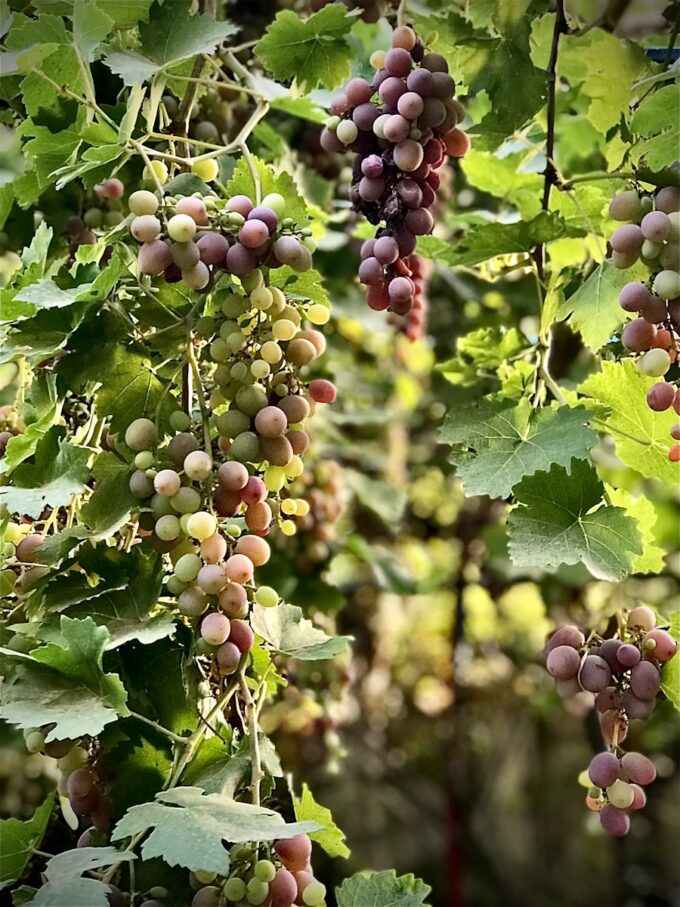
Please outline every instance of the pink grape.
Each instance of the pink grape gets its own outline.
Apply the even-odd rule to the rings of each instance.
[[[250,198],[244,195],[236,195],[229,199],[225,207],[228,212],[234,212],[240,214],[244,217],[248,215],[254,206]]]
[[[622,334],[622,341],[625,347],[633,352],[642,352],[650,348],[656,333],[655,327],[642,318],[637,318],[626,325]]]
[[[226,489],[230,491],[239,491],[245,487],[249,477],[248,471],[244,465],[235,461],[231,461],[221,464],[217,472],[218,482]]]
[[[676,391],[675,386],[666,382],[659,382],[651,387],[648,392],[646,397],[649,408],[656,412],[663,412],[669,409],[673,403]]]
[[[360,263],[358,270],[359,279],[364,285],[374,286],[378,285],[383,280],[383,267],[377,259],[373,257],[369,257]]]
[[[396,27],[393,33],[391,42],[393,47],[397,47],[402,48],[410,52],[415,47],[417,39],[414,31],[410,27],[403,25]]]
[[[406,86],[402,80],[393,76],[389,76],[379,85],[378,92],[380,98],[388,108],[396,109],[399,98],[406,92]]]
[[[396,143],[402,142],[408,137],[411,127],[409,120],[399,114],[395,114],[388,117],[384,125],[383,130],[385,139],[391,142]]]
[[[615,251],[626,255],[638,253],[641,249],[644,238],[642,231],[639,226],[630,224],[619,227],[610,238],[610,244]]]
[[[246,221],[241,228],[239,232],[239,240],[242,245],[249,249],[258,249],[266,242],[269,236],[269,229],[264,221],[256,219]]]
[[[416,171],[422,162],[423,158],[423,150],[422,145],[411,139],[406,139],[395,146],[394,151],[394,161],[397,166],[405,172],[411,172]]]
[[[253,563],[255,567],[263,566],[269,561],[271,554],[271,548],[265,539],[255,535],[244,535],[236,542],[235,551],[238,554],[242,554],[249,558]]]
[[[602,752],[597,754],[592,758],[588,768],[588,775],[593,785],[603,789],[608,788],[619,776],[620,767],[619,760],[612,752]]]
[[[638,784],[632,784],[634,796],[633,801],[629,809],[636,810],[643,809],[647,802],[647,797],[645,792]]]
[[[580,683],[583,689],[595,693],[600,692],[608,686],[611,679],[611,671],[605,659],[595,655],[588,655],[581,666],[578,677]]]
[[[196,581],[203,591],[211,595],[216,595],[223,589],[227,581],[223,567],[217,564],[206,564],[200,568]]]
[[[355,108],[352,115],[352,120],[360,131],[367,132],[371,132],[374,124],[380,113],[378,108],[374,105],[370,103],[364,103]]]
[[[243,487],[240,494],[241,499],[245,504],[250,505],[265,500],[267,496],[267,491],[266,486],[263,480],[256,476],[250,476]]]
[[[653,296],[645,285],[639,282],[631,282],[623,287],[619,295],[619,301],[622,308],[628,312],[640,312]]]
[[[646,634],[645,641],[652,640],[656,643],[655,647],[651,650],[652,657],[657,661],[663,663],[672,658],[677,649],[677,643],[669,633],[662,629],[654,629]]]
[[[274,850],[285,867],[292,872],[302,872],[307,866],[311,857],[312,847],[310,838],[306,835],[298,835],[291,838],[278,840],[274,844]]]
[[[238,648],[241,653],[246,653],[251,649],[254,643],[254,634],[248,623],[239,619],[232,619],[230,626],[229,640]]]
[[[408,76],[412,68],[412,58],[409,52],[403,48],[398,47],[390,50],[386,53],[384,66],[391,76],[402,78]]]
[[[208,224],[209,220],[205,203],[199,198],[189,196],[179,200],[175,208],[176,213],[181,214],[185,214],[192,218],[197,225],[204,226]]]
[[[241,243],[236,243],[228,249],[226,257],[226,266],[228,271],[232,274],[239,277],[246,276],[255,270],[256,264],[255,258],[251,250]]]
[[[275,878],[269,885],[269,895],[271,902],[271,907],[289,907],[296,899],[298,891],[297,883],[293,874],[287,869],[282,867],[277,870]]]
[[[362,78],[353,78],[345,85],[344,92],[349,102],[350,106],[354,107],[368,102],[373,94],[372,88],[366,80]]]
[[[278,406],[266,406],[258,412],[255,418],[255,430],[262,436],[268,438],[272,438],[281,437],[287,426],[287,419],[284,412]]]
[[[415,92],[409,91],[403,94],[399,99],[397,105],[397,109],[399,114],[407,119],[412,121],[417,119],[422,114],[424,107],[424,102],[422,97]]]
[[[613,837],[624,837],[630,831],[630,820],[628,816],[624,811],[606,803],[599,814],[601,826]]]
[[[139,266],[141,273],[153,276],[160,275],[171,263],[171,253],[167,244],[160,240],[156,239],[141,246],[139,250],[138,259]]]
[[[361,169],[364,176],[374,179],[382,175],[384,168],[383,158],[376,154],[367,156],[362,162]],[[363,252],[363,247],[368,243],[372,243],[374,240],[367,240],[362,247],[362,254]]]
[[[409,278],[403,277],[395,277],[390,282],[388,288],[388,292],[391,300],[399,302],[403,302],[411,299],[415,288]]]
[[[264,206],[259,206],[252,209],[247,216],[247,221],[258,220],[264,223],[270,232],[275,231],[278,225],[278,217],[272,209]]]
[[[329,112],[334,116],[343,116],[351,107],[350,101],[345,93],[341,93],[331,100],[329,107]]]
[[[224,537],[218,533],[201,541],[200,550],[201,556],[206,563],[211,564],[217,564],[225,557],[227,550],[227,543]]]
[[[431,212],[424,207],[420,207],[409,211],[406,215],[404,222],[405,227],[416,236],[426,235],[432,231],[434,225],[434,221]]]
[[[668,238],[671,230],[671,221],[666,213],[657,210],[646,214],[641,223],[641,231],[644,238],[656,243],[662,242]]]
[[[130,226],[130,231],[134,238],[140,242],[151,242],[157,238],[161,231],[161,224],[157,217],[153,215],[141,215],[133,219]]]
[[[120,179],[114,178],[110,178],[99,184],[94,187],[95,192],[100,198],[111,199],[120,199],[124,193],[124,185]]]
[[[399,255],[399,249],[398,244],[393,237],[386,235],[376,239],[373,251],[374,257],[383,265],[391,264],[396,261]]]
[[[242,584],[250,581],[253,576],[253,563],[249,558],[242,554],[234,554],[225,561],[225,571],[227,578],[233,582]]]
[[[547,660],[547,669],[552,676],[562,680],[566,680],[574,677],[578,673],[580,662],[580,658],[577,650],[569,646],[558,646],[549,653]]]
[[[202,638],[210,645],[218,646],[226,642],[230,635],[231,624],[229,619],[225,615],[218,613],[211,613],[204,618],[201,624],[200,630]]]
[[[309,386],[309,395],[315,402],[325,404],[331,404],[336,400],[337,394],[337,390],[334,384],[330,381],[326,379],[314,379]]]
[[[656,625],[656,616],[653,610],[646,606],[639,606],[631,610],[627,619],[627,623],[629,627],[638,628],[649,631],[653,629]]]
[[[660,678],[658,669],[648,661],[642,661],[631,669],[630,680],[630,686],[633,693],[638,699],[650,701],[654,699],[658,692],[660,685]]]
[[[229,582],[222,590],[219,594],[218,599],[219,607],[231,618],[242,618],[247,616],[248,612],[248,599],[246,590],[241,584]]]
[[[208,265],[218,265],[226,263],[226,256],[229,249],[229,241],[220,233],[211,232],[207,233],[198,240],[196,244],[199,251],[201,261]]]
[[[638,752],[629,752],[624,754],[621,760],[621,766],[625,775],[629,781],[642,786],[646,786],[654,781],[657,773],[656,768],[649,758]]]
[[[219,646],[216,653],[216,659],[219,672],[223,675],[230,675],[235,673],[238,668],[241,658],[241,652],[233,643],[226,641]]]
[[[675,186],[662,188],[658,191],[655,198],[655,206],[657,210],[667,214],[674,212],[680,211],[680,188]]]

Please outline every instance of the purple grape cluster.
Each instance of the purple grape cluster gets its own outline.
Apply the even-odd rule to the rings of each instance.
[[[183,281],[189,288],[202,292],[210,290],[217,274],[230,274],[239,278],[248,276],[260,266],[275,268],[287,265],[299,272],[310,270],[312,262],[311,255],[314,245],[307,228],[297,229],[293,219],[285,217],[285,200],[277,193],[270,194],[258,205],[245,195],[237,195],[225,200],[212,195],[204,198],[199,194],[180,198],[166,198],[161,202],[156,194],[147,190],[140,190],[130,195],[129,204],[133,218],[130,224],[131,235],[141,244],[138,257],[140,273],[152,276],[163,275],[167,282]],[[158,217],[159,209],[165,223]]]
[[[578,627],[569,624],[559,627],[548,641],[545,651],[547,671],[555,678],[559,695],[566,698],[584,691],[592,693],[607,751],[599,754],[591,761],[586,782],[590,789],[585,801],[588,807],[599,812],[602,825],[612,836],[626,835],[630,824],[626,809],[638,809],[645,805],[645,796],[640,787],[650,783],[656,775],[651,761],[637,752],[622,755],[620,745],[627,736],[630,720],[649,718],[653,712],[660,687],[660,667],[675,655],[678,645],[666,629],[656,627],[656,614],[647,606],[638,606],[628,613],[625,627],[615,637],[603,639],[593,634],[587,639]]]
[[[628,190],[614,197],[608,210],[613,219],[626,222],[611,235],[612,260],[617,267],[625,269],[640,261],[649,268],[650,277],[648,282],[634,281],[626,284],[620,292],[620,305],[627,312],[638,316],[626,324],[621,337],[623,345],[631,352],[641,354],[637,362],[638,369],[645,376],[663,378],[677,360],[680,349],[680,187],[663,187],[653,195],[640,194],[635,190]],[[662,380],[650,389],[647,396],[647,404],[654,412],[664,412],[672,408],[680,416],[680,391],[674,382]],[[680,462],[680,443],[674,443],[667,454],[672,462]],[[674,441],[680,441],[680,422],[670,430]]]
[[[330,105],[331,117],[322,133],[321,145],[327,151],[353,150],[356,154],[350,197],[355,210],[379,227],[374,237],[362,245],[359,279],[368,289],[367,303],[371,308],[405,315],[413,305],[415,289],[409,258],[415,251],[418,237],[430,233],[435,225],[431,210],[436,200],[441,177],[437,172],[448,156],[463,157],[469,148],[469,139],[457,126],[465,116],[464,108],[455,96],[455,84],[442,55],[427,52],[411,27],[401,25],[393,33],[391,50],[372,55],[371,60],[377,71],[372,83],[360,78],[352,78]]]

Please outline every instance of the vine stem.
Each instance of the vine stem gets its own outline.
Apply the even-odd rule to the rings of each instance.
[[[153,728],[158,733],[166,737],[174,743],[182,745],[186,744],[189,738],[187,737],[176,734],[153,720],[141,714],[134,711],[130,711],[130,716],[135,719]]]
[[[671,62],[674,48],[680,29],[680,8],[676,13],[676,17],[669,38],[669,42],[662,66],[664,71],[668,70]]]
[[[566,180],[560,180],[557,185],[559,189],[568,191],[574,184],[611,180],[628,180],[635,179],[637,175],[634,171],[625,171],[610,173],[603,171],[595,171],[591,173],[577,175]]]
[[[202,385],[198,363],[193,348],[193,339],[190,334],[187,346],[187,359],[193,376],[196,393],[201,413],[204,439],[204,445],[206,453],[211,454],[212,447],[210,434],[209,414],[206,405]]]
[[[245,666],[239,668],[239,677],[242,695],[246,705],[246,715],[250,740],[251,760],[251,797],[253,805],[260,806],[260,785],[263,778],[258,733],[258,715],[256,703],[248,686],[245,676]]]
[[[406,15],[406,10],[407,0],[400,0],[397,12],[397,26],[401,26],[405,24],[404,22]]]

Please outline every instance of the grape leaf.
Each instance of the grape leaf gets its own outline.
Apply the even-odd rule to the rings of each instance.
[[[661,676],[661,689],[669,700],[677,710],[680,710],[680,656],[677,652],[668,663],[663,666]],[[680,645],[680,612],[675,611],[669,615],[669,633]]]
[[[348,858],[351,852],[345,843],[346,836],[334,821],[330,810],[316,802],[307,784],[303,784],[301,798],[293,797],[293,802],[296,820],[300,821],[311,820],[322,826],[323,830],[310,833],[311,839],[317,843],[332,857]]]
[[[512,153],[500,157],[492,153],[472,148],[460,163],[469,184],[482,191],[509,202],[517,208],[523,218],[531,218],[537,215],[541,209],[541,195],[543,180],[540,174],[521,171],[525,155],[520,152]]]
[[[468,231],[454,244],[447,240],[432,236],[420,237],[418,241],[418,253],[437,262],[451,266],[471,266],[491,260],[502,255],[527,254],[539,244],[570,236],[584,236],[583,230],[568,226],[560,216],[554,213],[542,212],[531,220],[512,223],[489,223]]]
[[[125,689],[117,675],[103,672],[102,660],[109,633],[104,627],[97,627],[93,619],[75,620],[63,615],[60,622],[62,641],[35,648],[28,657],[3,649],[4,654],[19,661],[15,673],[3,688],[0,715],[11,723],[23,728],[54,724],[47,737],[47,741],[71,738],[76,739],[87,734],[95,737],[107,723],[127,714]]]
[[[68,505],[74,496],[81,493],[90,474],[88,463],[90,451],[69,442],[65,437],[65,428],[53,425],[36,445],[34,464],[24,463],[18,466],[12,474],[13,485],[0,489],[0,502],[6,506],[11,513],[25,514],[37,518],[46,506],[59,507]]]
[[[578,388],[580,394],[606,407],[608,412],[591,417],[590,423],[595,428],[611,434],[615,442],[617,455],[624,463],[645,476],[659,479],[670,487],[678,483],[680,465],[669,462],[668,453],[671,444],[670,429],[677,419],[672,410],[662,413],[653,412],[646,404],[646,393],[659,380],[643,376],[630,358],[620,362],[602,361],[601,371],[588,377]]]
[[[319,86],[332,90],[349,76],[353,53],[347,39],[354,20],[340,4],[330,4],[305,19],[301,19],[297,13],[288,10],[280,11],[256,46],[255,51],[269,71],[280,81],[296,80],[308,91]]]
[[[34,454],[39,444],[53,424],[57,416],[57,403],[52,403],[49,408],[42,413],[37,420],[29,424],[24,432],[11,438],[7,445],[4,457],[0,463],[0,472],[8,474],[16,467]]]
[[[139,51],[135,52],[108,48],[105,55],[105,62],[128,86],[147,81],[160,71],[202,53],[212,53],[217,46],[238,31],[238,27],[227,21],[217,21],[208,15],[201,14],[190,16],[186,6],[174,4],[171,14],[160,5],[152,6],[149,22],[139,24],[139,32],[141,41]]]
[[[587,115],[592,124],[602,133],[617,125],[623,115],[628,113],[633,94],[633,84],[654,72],[653,65],[646,55],[644,48],[633,42],[611,34],[599,28],[593,28],[585,35],[567,35],[562,38],[558,60],[558,74],[578,89],[583,96],[590,99]],[[664,108],[662,117],[668,116],[668,111]]]
[[[643,553],[633,561],[633,573],[660,573],[665,567],[665,553],[662,547],[656,544],[654,530],[657,520],[657,513],[654,503],[646,497],[638,496],[635,500],[629,492],[622,488],[608,488],[609,502],[615,506],[623,508],[627,514],[636,520],[643,540]]]
[[[425,900],[431,892],[431,888],[411,874],[398,877],[393,869],[378,872],[359,873],[345,880],[335,891],[337,907],[410,907],[427,907]]]
[[[111,31],[115,22],[95,2],[81,3],[75,2],[73,9],[73,43],[83,60],[88,63],[92,62],[94,58],[94,52]]]
[[[149,16],[149,10],[153,3],[153,0],[95,0],[95,5],[103,7],[108,15],[113,21],[115,29],[126,29],[134,27],[141,20],[147,21]]]
[[[516,357],[523,351],[529,350],[531,344],[515,327],[505,331],[499,327],[480,328],[458,338],[456,342],[456,356],[435,366],[436,371],[441,372],[447,380],[454,384],[469,386],[478,382],[480,371],[495,371],[505,362]]]
[[[32,817],[24,822],[14,818],[0,820],[0,839],[2,846],[0,853],[0,891],[22,877],[33,854],[34,848],[40,845],[51,817],[55,799],[55,793],[50,793],[45,800],[35,811]]]
[[[108,907],[109,903],[108,895],[110,886],[93,878],[83,878],[83,873],[119,863],[135,860],[137,856],[131,851],[119,851],[112,847],[85,847],[63,852],[48,861],[45,873],[47,881],[39,890],[31,903],[37,907],[63,907],[67,904],[71,907]]]
[[[486,494],[491,497],[506,498],[520,480],[539,471],[547,471],[554,463],[569,468],[573,459],[584,458],[597,441],[597,435],[586,426],[588,414],[584,407],[534,410],[526,397],[515,406],[511,400],[487,399],[477,405],[457,406],[449,412],[439,434],[439,440],[455,446],[449,460],[455,465],[467,496]]]
[[[278,652],[302,660],[318,660],[332,657],[345,650],[349,637],[329,637],[321,630],[313,626],[312,622],[303,617],[302,609],[288,604],[281,604],[273,608],[266,608],[255,604],[252,615],[252,628],[258,634]]]
[[[115,771],[109,783],[107,793],[110,798],[113,815],[119,817],[134,804],[151,801],[162,788],[172,768],[172,752],[167,740],[151,728],[140,725],[139,721],[130,720],[107,726],[99,740],[106,753],[107,764],[115,765]]]
[[[562,466],[556,464],[548,471],[525,478],[513,491],[519,503],[508,516],[510,558],[516,566],[553,569],[562,564],[583,563],[595,578],[613,581],[619,580],[632,571],[634,556],[643,554],[641,535],[635,520],[628,516],[622,508],[603,505],[604,488],[594,468],[584,461],[574,460],[571,466],[571,474]]]
[[[639,137],[634,149],[639,159],[643,158],[645,163],[654,170],[661,170],[677,158],[677,150],[680,145],[680,91],[677,82],[648,95],[640,104],[633,115],[630,125],[631,130]]]
[[[251,841],[270,841],[319,830],[316,822],[288,823],[277,813],[269,809],[237,801],[219,794],[206,794],[197,787],[182,787],[159,793],[155,802],[132,806],[114,828],[111,837],[115,841],[153,829],[142,845],[141,851],[145,861],[159,856],[171,866],[179,865],[193,871],[211,871],[225,876],[229,868],[229,854],[222,842],[243,843]]]
[[[324,285],[322,275],[314,269],[299,273],[288,266],[283,266],[272,271],[270,284],[285,290],[286,296],[293,299],[308,300],[313,303],[318,303],[330,306],[329,295]]]
[[[344,478],[348,486],[354,493],[361,505],[378,517],[390,531],[397,532],[403,517],[407,502],[407,498],[404,491],[385,481],[373,478],[350,468],[344,470]]]
[[[619,303],[619,294],[624,285],[637,278],[629,270],[619,269],[610,260],[604,260],[593,272],[578,290],[559,304],[556,314],[557,319],[563,319],[571,315],[570,325],[580,332],[584,342],[593,352],[599,351],[624,321],[626,316]]]

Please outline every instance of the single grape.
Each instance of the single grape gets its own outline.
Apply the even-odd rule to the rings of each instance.
[[[433,74],[426,69],[418,68],[410,72],[407,78],[406,86],[409,91],[416,93],[422,97],[426,97],[430,95],[434,88],[434,81]]]
[[[212,475],[213,465],[212,457],[207,453],[201,450],[197,450],[189,453],[184,460],[183,467],[187,476],[194,481],[202,482]]]
[[[205,234],[199,238],[196,244],[199,252],[200,258],[206,265],[221,265],[226,263],[226,258],[229,247],[229,242],[221,233],[211,232]]]
[[[309,396],[317,403],[329,404],[335,402],[337,395],[337,390],[334,384],[330,381],[326,379],[314,379],[309,386]]]
[[[664,299],[673,299],[680,296],[680,273],[670,270],[663,270],[658,273],[654,279],[652,287],[656,294]]]
[[[651,783],[655,780],[657,772],[655,767],[651,760],[642,754],[637,752],[629,752],[624,754],[621,760],[621,765],[623,772],[630,782],[638,785],[645,786]]]
[[[258,220],[266,225],[270,233],[276,231],[278,224],[278,216],[272,209],[262,205],[252,208],[247,217],[247,221]]]
[[[116,178],[110,178],[99,184],[95,185],[94,190],[99,198],[108,199],[120,199],[124,193],[124,185],[120,179]]]
[[[298,890],[297,883],[293,874],[288,870],[282,867],[276,871],[275,877],[269,886],[269,894],[271,901],[271,907],[289,907],[296,899]]]
[[[306,835],[297,835],[291,838],[278,840],[274,844],[274,850],[284,866],[284,867],[292,872],[302,872],[308,864],[311,856],[312,846],[311,839]]]
[[[217,650],[216,655],[217,667],[221,675],[230,675],[235,673],[241,661],[241,653],[235,644],[229,641],[221,644]]]
[[[344,91],[349,103],[349,106],[354,107],[368,102],[373,94],[373,90],[370,84],[364,78],[351,78],[345,86]]]
[[[406,92],[406,86],[402,79],[388,75],[381,83],[378,89],[378,93],[380,98],[386,107],[392,109],[396,109],[399,98]]]
[[[592,758],[588,768],[588,776],[592,784],[603,789],[608,788],[619,776],[619,772],[620,768],[619,761],[615,754],[611,752],[603,752],[597,754]]]
[[[650,409],[656,412],[664,412],[670,408],[674,400],[676,391],[675,386],[666,382],[661,382],[651,387],[647,394],[647,403]],[[649,352],[664,352],[654,350]]]
[[[423,161],[423,148],[421,144],[411,139],[406,139],[395,146],[394,151],[394,162],[403,172],[411,172],[416,171]]]
[[[236,583],[242,584],[250,581],[253,576],[253,563],[249,558],[242,554],[234,554],[225,561],[225,571],[229,580]]]
[[[208,600],[204,591],[197,586],[190,586],[179,595],[177,602],[178,608],[183,615],[190,617],[198,617],[204,613],[208,606]]]
[[[181,528],[179,520],[175,515],[165,515],[159,518],[155,525],[154,530],[157,536],[164,541],[171,541],[178,538],[181,532]]]
[[[161,231],[161,223],[154,215],[146,214],[134,218],[130,226],[130,231],[134,238],[140,242],[151,242],[158,238]]]
[[[213,158],[201,160],[196,160],[192,162],[191,169],[198,177],[206,182],[210,182],[216,179],[219,173],[219,167],[217,161]],[[219,140],[219,134],[216,129],[208,141]],[[201,139],[200,134],[195,137]]]
[[[651,650],[651,654],[654,659],[659,662],[664,663],[673,657],[677,649],[677,643],[669,633],[662,629],[653,629],[645,635],[645,642],[654,641],[655,645]],[[636,695],[641,695],[637,692]]]
[[[625,668],[631,668],[639,662],[641,658],[640,651],[636,646],[629,644],[622,644],[616,654],[618,662]]]
[[[161,240],[155,240],[141,245],[138,255],[138,261],[140,272],[147,275],[154,276],[160,275],[172,263],[171,254],[169,246]]]
[[[127,428],[125,434],[125,444],[133,450],[137,451],[148,450],[155,446],[157,441],[157,433],[155,423],[149,419],[145,418],[138,418],[131,423]]]
[[[440,72],[435,72],[432,74],[433,80],[433,84],[430,92],[432,96],[441,100],[445,101],[453,97],[455,93],[455,83],[453,79],[448,73]]]
[[[374,179],[382,175],[384,170],[384,166],[383,159],[378,155],[372,154],[362,160],[361,168],[362,174],[372,179]],[[370,247],[371,251],[375,240],[368,240],[362,244],[361,257],[366,258],[370,253],[364,254],[364,249]]]
[[[634,795],[633,800],[629,809],[636,810],[643,809],[647,802],[646,794],[640,786],[636,784],[631,785]]]
[[[622,341],[625,347],[634,352],[642,352],[649,349],[656,333],[656,327],[642,318],[637,318],[627,324],[624,329],[622,335]]]
[[[569,646],[565,645],[556,647],[548,654],[547,663],[547,668],[550,674],[558,679],[566,680],[574,677],[578,673],[580,662],[580,658],[577,650]]]
[[[609,207],[609,214],[612,219],[619,221],[635,221],[640,219],[643,213],[640,199],[637,192],[633,190],[629,190],[615,196],[611,201]]]
[[[396,27],[392,35],[392,47],[398,48],[402,48],[410,52],[415,47],[417,38],[415,32],[408,26],[403,25]]]
[[[630,611],[627,620],[628,627],[636,628],[648,631],[653,629],[656,625],[656,616],[653,610],[646,606],[638,606]]]
[[[631,785],[627,782],[617,778],[607,789],[607,797],[611,805],[619,809],[625,809],[629,808],[633,801],[634,797],[634,793]]]
[[[580,629],[572,625],[565,625],[558,628],[551,636],[546,646],[546,652],[549,652],[558,646],[570,646],[575,649],[579,649],[584,645],[585,639],[584,635]]]
[[[415,288],[411,280],[405,277],[395,277],[390,282],[388,286],[388,292],[391,300],[399,302],[408,302],[412,299]]]
[[[200,630],[201,636],[209,645],[218,646],[226,642],[230,635],[231,626],[230,621],[225,615],[218,613],[211,613],[206,616],[201,623]]]
[[[359,194],[362,200],[368,202],[374,202],[379,200],[385,192],[385,180],[381,177],[373,179],[367,177],[363,177],[358,184],[358,188]]]
[[[584,690],[595,693],[599,692],[604,689],[609,685],[611,678],[611,671],[606,660],[597,655],[588,655],[584,660],[579,671],[578,678],[581,685]]]
[[[171,256],[174,264],[184,270],[188,270],[196,266],[200,260],[200,252],[197,244],[192,241],[185,243],[173,243],[170,247]]]
[[[150,497],[154,492],[154,488],[152,479],[148,477],[144,471],[140,470],[136,470],[131,476],[129,482],[129,487],[132,494],[139,499],[144,499]]]
[[[424,207],[409,210],[404,220],[405,227],[412,233],[417,236],[425,235],[431,232],[434,225],[432,214]]]
[[[433,73],[439,72],[444,73],[448,73],[448,65],[444,57],[435,53],[426,53],[421,62],[421,66]]]
[[[217,886],[206,886],[197,891],[191,902],[191,907],[220,907],[221,903],[220,890]]]
[[[649,718],[653,711],[655,706],[655,699],[641,699],[636,696],[632,689],[624,690],[621,702],[622,707],[627,715],[629,719],[640,719],[645,720]]]
[[[159,201],[156,195],[152,192],[145,190],[138,190],[131,194],[129,200],[129,208],[132,214],[137,216],[150,215],[155,215],[159,206]]]
[[[335,134],[338,140],[344,145],[350,145],[357,139],[359,132],[357,125],[351,120],[343,120],[338,126]]]
[[[38,534],[29,534],[23,538],[17,543],[15,552],[18,562],[36,564],[39,560],[39,550],[43,542],[43,537]]]
[[[627,814],[622,810],[610,804],[605,804],[599,814],[601,826],[613,837],[622,837],[629,833],[630,827],[630,820]]]
[[[618,228],[611,237],[610,244],[615,251],[625,254],[635,254],[639,252],[643,244],[644,238],[641,228],[636,225],[628,224]]]
[[[642,661],[631,669],[630,678],[630,687],[634,695],[639,699],[646,701],[653,700],[656,696],[660,687],[660,677],[658,669],[650,661]]]

